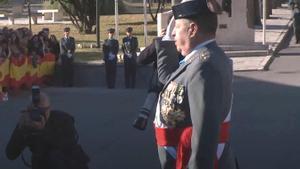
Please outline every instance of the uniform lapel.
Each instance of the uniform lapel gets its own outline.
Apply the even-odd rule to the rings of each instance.
[[[163,88],[163,90],[167,87],[167,83],[168,84],[183,72],[186,68],[191,62],[186,62],[188,63],[184,63],[183,65],[180,65],[178,69],[173,73],[172,73],[170,77],[166,83]]]
[[[202,48],[198,51],[193,54],[183,65],[179,65],[181,66],[173,73],[172,73],[170,77],[164,86],[163,89],[164,90],[170,82],[180,75],[181,73],[185,71],[187,66],[193,62],[193,60],[194,60],[198,57],[202,58],[200,59],[202,60],[207,58],[207,48],[205,47],[203,48]]]
[[[64,44],[67,49],[67,45],[68,41],[67,38],[64,38]]]

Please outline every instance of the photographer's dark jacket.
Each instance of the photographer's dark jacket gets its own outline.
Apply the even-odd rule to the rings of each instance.
[[[6,154],[9,160],[13,160],[17,158],[27,146],[28,146],[32,154],[32,169],[50,169],[54,168],[77,169],[87,169],[87,162],[89,161],[88,157],[77,143],[78,138],[76,130],[74,126],[74,121],[73,117],[68,114],[64,112],[58,111],[51,111],[50,116],[43,130],[39,131],[34,130],[30,129],[22,128],[18,125],[14,130],[6,148]],[[56,163],[58,161],[65,161],[66,163],[61,165]]]

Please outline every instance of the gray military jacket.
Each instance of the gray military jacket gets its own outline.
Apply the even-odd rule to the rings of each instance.
[[[168,62],[164,61],[169,57],[175,57],[163,55],[164,52],[161,52],[162,55],[158,55],[158,74],[168,78],[164,87],[160,94],[160,99],[157,108],[156,120],[154,121],[155,125],[159,124],[168,128],[192,126],[191,150],[191,155],[188,167],[190,169],[213,169],[219,139],[220,127],[229,112],[231,107],[232,91],[232,61],[227,57],[222,49],[213,41],[195,52],[191,57],[174,72],[167,76],[172,68],[168,68]],[[223,153],[219,161],[219,169],[235,169],[234,159],[232,155],[229,142],[225,146]],[[166,46],[162,45],[162,50],[170,50]]]

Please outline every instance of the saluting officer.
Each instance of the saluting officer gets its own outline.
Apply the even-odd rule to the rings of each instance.
[[[108,32],[108,39],[105,40],[103,44],[103,50],[105,65],[106,77],[107,87],[110,88],[115,88],[116,73],[117,67],[117,56],[119,49],[119,44],[118,40],[114,39],[114,37],[115,29],[111,28],[107,30]]]
[[[136,61],[137,55],[138,45],[138,41],[136,37],[132,36],[133,27],[128,27],[126,30],[126,37],[123,38],[123,43],[122,48],[124,55],[124,63],[125,87],[128,88],[134,88],[135,86],[136,71],[137,65]]]
[[[215,40],[217,25],[217,15],[211,7],[213,6],[210,1],[204,0],[197,0],[193,1],[187,1],[172,7],[175,20],[175,26],[172,34],[175,40],[176,49],[185,57],[180,63],[179,68],[169,76],[162,90],[159,95],[154,124],[160,162],[163,169],[181,169],[185,168],[194,169],[235,169],[236,165],[231,150],[229,140],[229,127],[232,96],[232,61],[227,57],[222,49],[217,44]],[[168,57],[161,57],[158,54],[158,69],[159,76],[169,71],[168,64],[164,59]]]
[[[69,27],[65,27],[67,28],[64,28],[64,36],[65,37],[61,38],[60,45],[60,54],[62,66],[62,80],[63,86],[67,86],[69,87],[73,86],[73,76],[74,72],[73,67],[74,55],[76,47],[75,46],[75,40],[74,38],[69,36],[70,32],[70,28]]]

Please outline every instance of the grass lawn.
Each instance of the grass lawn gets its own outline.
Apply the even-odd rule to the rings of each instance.
[[[119,33],[120,35],[118,39],[120,44],[122,43],[122,39],[125,35],[125,29],[129,26],[133,27],[133,33],[138,39],[140,47],[144,47],[144,18],[143,14],[126,14],[122,15],[119,15]],[[38,24],[36,25],[32,25],[32,29],[34,33],[38,33],[42,28],[47,27],[50,29],[50,34],[54,34],[59,40],[63,35],[63,31],[64,27],[69,26],[71,29],[71,35],[75,38],[77,43],[96,43],[96,34],[80,34],[71,23],[70,25],[67,24]],[[77,49],[76,60],[84,61],[91,60],[97,60],[103,57],[100,49],[85,48],[87,49]],[[107,34],[106,29],[110,28],[115,26],[114,16],[100,16],[100,42],[107,38]],[[147,16],[148,23],[147,27],[148,31],[147,45],[151,43],[153,38],[157,36],[157,28],[155,23],[151,19],[150,15]],[[6,25],[10,28],[14,28],[15,29],[21,27],[26,27],[29,25]]]
[[[99,48],[83,48],[81,49],[77,49],[76,51],[75,58],[75,62],[81,62],[90,61],[101,60],[102,58],[102,53]]]

